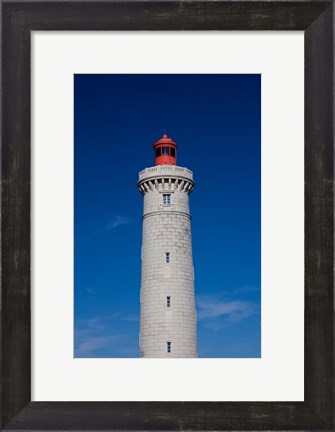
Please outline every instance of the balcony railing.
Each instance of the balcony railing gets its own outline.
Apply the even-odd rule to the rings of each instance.
[[[153,175],[173,175],[185,177],[191,179],[193,179],[193,173],[189,169],[172,165],[158,165],[158,166],[146,168],[139,173],[139,180],[142,180],[144,178],[149,177]]]

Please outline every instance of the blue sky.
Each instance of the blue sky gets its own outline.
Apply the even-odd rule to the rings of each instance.
[[[178,165],[192,169],[196,185],[190,199],[198,324],[198,357],[217,357],[244,358],[261,356],[261,294],[260,277],[261,217],[260,210],[261,188],[261,75],[83,75],[74,76],[75,207],[74,230],[75,234],[74,357],[139,357],[138,335],[139,327],[140,260],[143,199],[136,186],[139,171],[154,164],[153,142],[161,138],[164,131],[178,143]]]

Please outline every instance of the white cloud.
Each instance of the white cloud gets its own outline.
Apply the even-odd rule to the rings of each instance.
[[[86,242],[84,241],[89,241],[97,239],[105,236],[109,234],[110,232],[111,231],[120,226],[128,224],[133,222],[133,220],[127,216],[123,215],[116,215],[104,226],[100,226],[100,228],[98,228],[96,232],[83,236],[80,240]]]
[[[139,317],[135,314],[127,314],[115,312],[108,316],[97,316],[89,318],[85,320],[79,320],[76,325],[75,332],[75,357],[94,357],[96,351],[101,350],[107,355],[110,353],[110,357],[119,357],[132,355],[134,357],[138,357],[138,347],[134,340],[137,341],[137,330],[134,334],[134,322],[138,321]],[[121,332],[118,324],[122,321],[130,322],[129,323],[125,332]]]
[[[128,224],[131,223],[131,219],[129,217],[120,215],[115,215],[113,219],[106,225],[106,231],[109,231],[114,229],[122,225]]]
[[[261,289],[260,288],[259,286],[249,285],[247,285],[242,287],[233,289],[233,293],[235,294],[246,293],[250,293],[257,292]]]
[[[91,294],[91,295],[95,293],[95,292],[92,288],[88,287],[84,287],[84,289],[87,293]]]
[[[78,331],[92,331],[92,330],[108,328],[110,325],[111,321],[128,321],[132,322],[139,321],[139,316],[135,314],[126,314],[117,312],[113,312],[108,316],[97,316],[90,318],[86,320],[81,320],[78,322],[79,326],[78,327]]]
[[[226,301],[222,299],[222,294],[216,294],[218,295],[206,296],[197,296],[198,321],[207,321],[207,326],[216,329],[220,328],[223,322],[233,324],[245,319],[254,314],[259,312],[258,307],[255,303],[235,300],[231,301]]]
[[[86,355],[99,349],[104,348],[110,344],[114,343],[118,341],[118,337],[116,336],[111,336],[107,337],[101,336],[89,336],[77,343],[75,350],[76,356]]]

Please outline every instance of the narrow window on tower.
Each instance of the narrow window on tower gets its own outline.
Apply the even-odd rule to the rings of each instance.
[[[165,259],[167,264],[168,263],[169,265],[170,261],[170,252],[166,252],[165,255]]]
[[[170,204],[171,200],[170,197],[171,199],[171,195],[169,194],[163,194],[163,204]]]
[[[171,298],[172,297],[168,296],[166,298],[166,306],[169,307],[171,306]]]
[[[172,346],[171,348],[172,342],[167,342],[167,353],[171,353],[172,351]]]

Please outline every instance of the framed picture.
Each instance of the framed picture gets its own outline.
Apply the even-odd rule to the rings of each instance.
[[[334,17],[334,2],[232,2],[226,1],[204,2],[29,2],[2,2],[2,202],[1,415],[2,429],[15,430],[333,430],[333,273]],[[135,281],[132,262],[118,259],[128,251],[141,227],[131,223],[139,212],[122,187],[138,168],[137,204],[144,202],[142,249],[133,254],[135,263],[142,263],[142,286],[120,294],[114,289],[105,318],[106,280],[114,274],[113,285]],[[220,286],[220,276],[208,270],[216,257],[240,269],[240,279],[232,272],[235,285],[228,282],[230,273],[222,266],[230,301],[222,300],[220,289],[201,292],[201,286]],[[268,333],[277,354],[257,376],[254,367],[270,358],[265,329],[271,319],[282,324],[282,333]],[[269,203],[262,207],[262,306],[260,302],[260,167],[260,101],[262,105],[262,202]],[[230,324],[248,316],[239,348],[224,351],[219,341],[239,337]],[[115,232],[114,241],[113,270],[103,271],[104,248]],[[211,228],[221,246],[229,233],[242,252],[226,251],[210,242]],[[222,188],[205,182],[211,173],[227,184],[240,168],[240,185],[233,181],[222,196]],[[96,282],[102,289],[98,318],[91,303]],[[278,93],[268,90],[268,72],[285,82],[285,87],[277,86]],[[229,208],[237,204],[231,197],[238,197],[238,212],[221,216],[220,199]],[[194,186],[193,169],[199,196],[190,203],[194,213],[191,232],[189,198]],[[264,276],[263,261],[277,262],[270,280]],[[281,30],[286,40],[282,45],[272,32],[261,35],[254,30]],[[237,140],[238,150],[214,138],[224,129],[226,142]],[[61,361],[67,356],[77,363],[77,369],[67,369]],[[112,194],[113,201],[106,205],[110,182],[118,185]],[[203,243],[197,215],[208,227]],[[296,306],[294,293],[304,292],[304,305]],[[238,356],[244,360],[243,369],[230,369]],[[216,231],[222,220],[230,221],[229,231]],[[289,396],[288,389],[293,382],[300,384],[298,393]],[[193,271],[191,236],[204,246],[192,249],[195,262]],[[270,153],[267,133],[278,136]],[[116,212],[123,198],[130,213]],[[252,331],[260,328],[262,318],[262,334],[251,342]],[[138,351],[131,338],[140,327]],[[143,141],[154,143],[152,156],[144,147]],[[141,301],[141,318],[131,304]],[[143,132],[148,117],[154,131]],[[291,337],[298,327],[301,331],[297,343]],[[222,148],[230,162],[222,167]],[[116,340],[109,322],[123,337]],[[223,57],[231,69],[217,66]],[[250,218],[237,220],[243,208]],[[277,224],[266,232],[266,225],[277,218]],[[243,34],[227,34],[226,30],[243,30]],[[238,393],[229,400],[229,387]],[[68,77],[59,85],[65,67]],[[282,254],[272,255],[280,243]],[[111,218],[103,216],[102,202]],[[205,282],[205,275],[215,279],[215,283]],[[154,108],[157,99],[165,109]],[[265,97],[272,92],[272,106]],[[304,140],[302,132],[304,95]],[[304,90],[303,85],[303,42],[304,46]],[[204,265],[198,274],[197,261]],[[129,225],[134,231],[120,231]],[[300,37],[290,31],[303,31]],[[104,183],[100,195],[95,191]],[[200,132],[191,130],[194,123]]]

